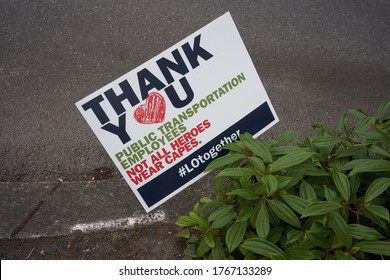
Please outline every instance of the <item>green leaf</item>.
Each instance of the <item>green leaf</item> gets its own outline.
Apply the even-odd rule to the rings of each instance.
[[[344,113],[341,117],[338,123],[338,131],[342,132],[343,133],[348,136],[350,135],[350,133],[349,122],[347,113]]]
[[[351,190],[353,195],[355,195],[358,191],[360,187],[361,182],[360,181],[360,176],[356,175],[350,177]]]
[[[354,244],[354,247],[358,247],[360,251],[373,254],[383,255],[390,256],[390,242],[388,241],[365,241]]]
[[[206,233],[205,237],[205,241],[207,245],[211,248],[213,248],[215,245],[214,237],[212,232],[210,231]]]
[[[198,257],[203,257],[205,254],[206,253],[212,248],[210,247],[209,247],[204,239],[202,239],[198,246],[196,250],[196,253]]]
[[[307,201],[300,197],[293,195],[282,195],[282,199],[295,211],[300,214],[302,214],[309,203]]]
[[[286,256],[282,250],[279,247],[272,243],[268,241],[258,238],[250,238],[243,242],[243,244],[239,247],[245,249],[260,255],[270,258],[274,255],[284,259],[286,258]]]
[[[336,134],[327,126],[322,124],[314,124],[313,123],[312,128],[315,130],[321,134],[319,135],[332,135]]]
[[[228,154],[226,155],[221,157],[213,160],[206,168],[205,170],[206,172],[222,167],[233,163],[243,159],[245,156],[241,154]]]
[[[191,243],[195,243],[199,241],[199,236],[195,234],[190,234],[189,239],[188,237],[188,242]]]
[[[256,200],[260,198],[260,196],[251,190],[243,189],[235,189],[230,192],[226,194],[229,195],[237,195],[245,199],[250,200]]]
[[[226,205],[219,208],[212,212],[208,218],[208,222],[212,222],[211,227],[212,228],[220,228],[224,226],[237,216],[237,214],[235,213],[232,205]]]
[[[259,157],[269,162],[272,162],[272,156],[269,150],[261,141],[254,139],[247,139],[243,142],[246,146],[247,147]]]
[[[248,177],[241,177],[237,178],[238,180],[239,181],[234,181],[233,183],[236,188],[251,189],[251,182],[250,182]]]
[[[279,191],[285,188],[288,188],[294,185],[295,184],[294,180],[298,179],[297,178],[285,176],[278,176],[274,178],[277,178],[277,187]]]
[[[275,243],[279,241],[283,233],[284,229],[284,227],[282,226],[277,226],[270,229],[270,230],[267,237],[267,241],[268,241],[275,244]]]
[[[356,125],[355,130],[357,131],[364,132],[368,130],[369,128],[374,126],[375,122],[376,121],[374,117],[368,116],[360,120],[358,124]]]
[[[335,136],[320,136],[313,138],[312,142],[315,146],[320,147],[329,147],[334,146],[340,143],[343,139],[343,138]]]
[[[261,172],[265,172],[266,168],[264,163],[262,159],[255,157],[251,157],[248,159],[251,164]]]
[[[234,209],[233,211],[234,206],[232,205],[225,205],[221,207],[220,207],[212,212],[207,219],[209,223],[210,222],[220,219],[224,216],[229,213],[233,213]]]
[[[213,202],[213,200],[207,197],[202,197],[201,199],[200,197],[200,202],[206,204]]]
[[[192,211],[197,214],[199,215],[201,211],[200,209],[199,202],[195,204]]]
[[[215,193],[221,196],[225,194],[225,187],[228,181],[229,181],[229,177],[220,177],[216,176],[215,178],[215,182],[214,193]]]
[[[309,255],[310,253],[311,257],[312,255],[314,259],[320,260],[325,258],[326,254],[323,250],[320,250],[317,249],[310,251]]]
[[[221,217],[221,219],[217,220],[216,220],[211,224],[211,228],[221,228],[227,224],[235,218],[237,217],[237,214],[233,212],[234,213],[229,213]]]
[[[237,222],[235,223],[227,230],[225,239],[229,252],[231,252],[236,248],[239,246],[242,241],[247,228],[247,221],[240,221],[242,222]]]
[[[224,146],[223,149],[224,149],[240,153],[240,154],[245,155],[247,154],[247,150],[244,148],[242,143],[240,142],[232,142],[234,143],[229,143]]]
[[[188,216],[179,216],[177,220],[176,225],[181,226],[179,227],[184,227],[196,225],[198,223],[195,220]]]
[[[296,167],[302,172],[302,174],[305,176],[329,176],[329,175],[325,170],[316,167],[311,164],[305,164],[303,163]]]
[[[294,247],[290,247],[285,250],[286,255],[289,260],[309,260],[314,259],[314,257],[307,248]]]
[[[247,140],[251,140],[254,139],[252,134],[251,134],[247,132],[243,133],[242,132],[239,136],[241,141],[241,143]]]
[[[388,141],[388,137],[384,137],[384,135],[380,133],[378,129],[376,129],[376,132],[366,131],[354,131],[354,134],[356,134],[356,136],[361,138],[363,140],[363,144],[366,145],[372,144],[375,143],[379,143]]]
[[[390,178],[378,178],[370,185],[366,192],[364,199],[365,203],[369,202],[373,200],[383,193],[383,192],[387,190],[387,189],[390,185]]]
[[[375,130],[376,133],[382,136],[386,143],[386,141],[385,139],[388,139],[388,130],[386,130],[386,126],[388,129],[389,125],[388,123],[390,120],[390,113],[386,116],[387,118],[387,120],[381,124],[380,123],[380,127],[376,127]]]
[[[184,253],[188,260],[189,259],[194,259],[198,257],[198,255],[196,253],[196,248],[195,244],[189,244],[185,250],[184,249]]]
[[[345,174],[340,172],[334,171],[332,175],[333,180],[337,188],[344,200],[348,202],[350,198],[350,192],[351,190],[350,183],[348,178]]]
[[[311,242],[318,246],[322,248],[329,248],[331,247],[331,243],[329,239],[330,238],[325,237],[324,234],[312,232],[308,232],[308,236]]]
[[[299,192],[300,190],[300,197],[301,197],[306,200],[312,199],[317,197],[315,191],[311,185],[306,182],[302,180],[301,184],[300,185]]]
[[[325,186],[324,187],[324,193],[327,201],[333,201],[337,199],[337,193],[334,191]]]
[[[215,245],[212,249],[211,255],[214,260],[221,260],[225,259],[225,255],[224,250],[220,237],[216,237],[215,241]]]
[[[283,143],[289,141],[295,138],[297,134],[297,132],[295,131],[287,131],[283,133],[274,139],[280,144],[281,143]]]
[[[382,155],[386,157],[390,157],[390,154],[385,150],[374,144],[370,145],[368,147],[369,152],[370,151],[376,153],[380,155]]]
[[[179,232],[179,233],[175,236],[180,237],[188,239],[190,237],[190,233],[188,228],[185,229]]]
[[[252,215],[254,210],[252,207],[246,206],[241,209],[239,213],[239,217],[237,218],[236,222],[245,221],[249,219]]]
[[[358,118],[363,118],[367,117],[367,114],[365,113],[360,109],[352,109],[348,110],[349,113],[354,116]]]
[[[279,201],[275,200],[267,200],[267,202],[271,207],[271,208],[279,218],[283,220],[289,224],[295,227],[300,228],[301,226],[300,220],[298,218],[292,210],[285,204]]]
[[[299,230],[290,230],[287,234],[287,244],[291,244],[297,241],[305,236],[304,232],[303,232]]]
[[[389,222],[389,213],[388,209],[382,206],[378,205],[369,204],[364,208],[373,215],[374,215],[380,218],[386,220],[384,221]]]
[[[301,149],[290,153],[283,156],[274,162],[274,163],[269,165],[270,171],[272,172],[276,172],[287,168],[301,163],[305,161],[309,158],[314,154],[314,152],[310,152],[306,150]]]
[[[224,176],[235,177],[246,176],[250,176],[257,175],[257,173],[253,170],[248,168],[242,167],[238,167],[234,168],[227,168],[222,170],[217,176],[218,177]]]
[[[378,118],[382,117],[386,112],[386,111],[390,106],[390,100],[385,100],[385,101],[381,103],[376,113],[375,112],[375,117]]]
[[[337,154],[337,158],[341,158],[345,157],[356,156],[367,151],[366,147],[362,146],[354,146],[344,150],[340,150],[338,156]]]
[[[358,173],[367,172],[373,172],[390,171],[390,161],[378,159],[358,159],[349,162],[343,166],[343,169],[346,170],[352,169],[352,170],[349,175],[350,176],[351,176]]]
[[[329,213],[330,217],[329,218],[329,223],[331,227],[332,227],[336,234],[340,239],[346,247],[350,248],[352,245],[352,237],[346,222],[342,217],[341,215],[334,211]]]
[[[272,209],[269,204],[270,203],[266,204],[268,212],[270,223],[272,225],[276,226],[280,224],[281,222],[279,216],[277,216],[275,212]]]
[[[307,217],[314,216],[323,215],[332,211],[334,211],[343,207],[342,205],[336,202],[332,201],[320,201],[318,202],[314,202],[309,204],[304,211],[302,215],[302,217]]]
[[[279,146],[273,147],[269,149],[272,155],[284,155],[289,153],[294,152],[301,149],[301,148],[294,146],[289,145],[287,146]]]
[[[373,228],[369,227],[359,224],[348,224],[348,227],[351,234],[353,238],[360,240],[376,240],[384,238],[380,233]]]
[[[262,180],[266,187],[267,192],[270,196],[271,195],[276,191],[278,187],[278,183],[276,178],[272,175],[266,175],[262,177]]]
[[[260,206],[260,208],[256,221],[256,232],[259,237],[259,238],[266,239],[270,229],[269,218],[267,209],[265,205],[266,204],[264,204]]]
[[[352,247],[350,251],[351,254],[355,254],[358,253],[359,249],[358,247]]]
[[[209,224],[200,216],[194,212],[190,212],[189,215],[196,223],[202,230],[207,230],[209,228]]]
[[[356,258],[354,258],[349,254],[351,253],[347,253],[342,250],[339,249],[334,252],[336,259],[337,260],[353,260]]]

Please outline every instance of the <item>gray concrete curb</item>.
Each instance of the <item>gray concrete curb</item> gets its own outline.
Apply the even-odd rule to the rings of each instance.
[[[177,217],[188,213],[196,202],[203,196],[210,195],[211,191],[210,186],[207,176],[186,189],[150,213],[146,213],[124,180],[120,179],[113,179],[97,181],[71,182],[35,182],[31,183],[11,182],[0,182],[0,218],[2,222],[0,226],[0,239],[6,239],[10,238],[21,239],[44,237],[62,236],[71,234],[77,231],[90,232],[104,230],[116,230],[127,229],[137,226],[145,226],[157,223],[175,223]]]

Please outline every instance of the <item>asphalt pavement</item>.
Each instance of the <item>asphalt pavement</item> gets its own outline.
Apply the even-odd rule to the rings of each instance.
[[[187,214],[198,199],[211,193],[213,179],[211,175],[205,177],[147,215],[126,183],[118,174],[111,160],[75,106],[77,101],[148,60],[226,12],[230,12],[281,121],[262,136],[267,139],[287,130],[298,130],[303,136],[311,133],[311,123],[324,123],[334,128],[340,115],[348,108],[359,108],[369,113],[373,113],[381,101],[390,97],[390,2],[386,0],[311,0],[281,1],[266,0],[252,1],[167,1],[122,0],[102,1],[31,1],[5,0],[0,2],[0,83],[1,87],[0,110],[0,239],[28,239],[42,237],[66,236],[77,231],[86,232],[143,228],[158,224],[173,224],[179,215]],[[153,239],[153,234],[149,232],[148,238]],[[154,254],[149,258],[159,258]]]

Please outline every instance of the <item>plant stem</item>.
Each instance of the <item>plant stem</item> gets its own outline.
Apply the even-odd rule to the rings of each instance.
[[[352,209],[349,203],[345,205],[346,208],[355,215],[356,219],[356,223],[359,224],[360,224],[360,210],[364,207],[360,206],[359,209],[355,210]]]

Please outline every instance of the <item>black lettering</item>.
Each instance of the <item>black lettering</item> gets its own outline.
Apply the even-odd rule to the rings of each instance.
[[[165,86],[165,84],[161,82],[158,78],[151,73],[148,69],[145,68],[143,69],[137,73],[139,84],[142,100],[145,100],[148,96],[149,91],[153,89],[162,90]],[[147,81],[150,83],[146,84],[146,82]]]
[[[170,100],[172,104],[175,108],[181,108],[187,105],[192,101],[194,97],[194,93],[191,87],[188,82],[186,77],[182,77],[179,81],[183,88],[187,96],[184,100],[181,100],[176,91],[173,85],[168,86],[165,90],[166,93]]]
[[[158,60],[157,59],[157,64],[159,67],[167,82],[167,84],[171,84],[174,80],[173,76],[169,70],[172,70],[182,75],[186,75],[189,71],[181,55],[177,49],[171,52],[173,56],[176,61],[176,63],[165,58],[164,57]]]
[[[92,110],[97,117],[101,124],[104,124],[110,121],[108,117],[104,111],[100,104],[104,99],[103,96],[100,95],[94,98],[82,105],[82,108],[86,111],[90,109],[92,109]]]
[[[116,135],[119,137],[123,144],[125,144],[131,140],[131,139],[127,132],[126,131],[126,114],[122,114],[124,115],[119,116],[119,124],[120,125],[116,126],[111,123],[105,124],[107,125],[102,126],[102,130],[103,129]]]
[[[127,100],[130,102],[131,106],[135,106],[136,105],[140,102],[131,86],[127,80],[123,80],[119,85],[123,92],[123,93],[117,96],[112,88],[104,92],[105,95],[108,100],[115,111],[117,115],[120,115],[126,111],[122,103],[123,100]]]
[[[197,35],[194,40],[194,45],[192,49],[188,42],[183,45],[182,48],[186,55],[188,60],[190,63],[193,69],[195,69],[198,65],[199,67],[198,57],[202,57],[206,61],[212,57],[214,56],[206,50],[200,46],[200,40],[201,34]]]

